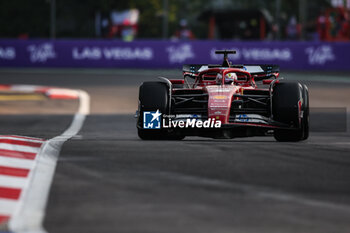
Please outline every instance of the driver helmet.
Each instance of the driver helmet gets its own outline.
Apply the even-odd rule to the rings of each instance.
[[[221,84],[222,82],[222,76],[219,72],[216,77],[216,84]]]
[[[237,75],[234,73],[229,73],[225,75],[225,79],[224,80],[225,84],[230,84],[237,80]]]

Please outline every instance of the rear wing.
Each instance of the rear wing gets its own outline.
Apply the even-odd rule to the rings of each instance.
[[[200,64],[190,64],[188,65],[183,65],[183,71],[184,75],[196,76],[197,75],[201,72],[207,69],[212,68],[218,68],[222,67],[224,69],[231,68],[235,68],[243,70],[248,72],[252,75],[256,75],[260,76],[267,77],[271,76],[277,73],[279,73],[280,70],[278,65],[266,64],[262,64],[257,65],[253,64],[245,65],[231,65],[228,67],[223,67],[220,65]]]

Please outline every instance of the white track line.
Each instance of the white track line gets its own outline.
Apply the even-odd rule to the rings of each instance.
[[[19,232],[42,233],[46,232],[43,228],[42,223],[44,218],[47,201],[59,153],[64,142],[77,134],[83,125],[86,117],[90,111],[90,96],[84,91],[80,90],[76,90],[76,93],[79,97],[80,103],[78,112],[76,113],[70,126],[64,133],[45,142],[38,154],[36,158],[36,167],[30,172],[29,177],[28,187],[25,188],[21,194],[19,206],[11,218],[8,226],[10,231],[19,233]]]

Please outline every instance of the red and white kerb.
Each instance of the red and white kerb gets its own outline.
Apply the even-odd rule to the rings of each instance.
[[[27,137],[8,135],[2,135],[0,138],[0,226],[7,223],[18,207],[23,194],[29,185],[30,175],[35,166],[39,151],[45,141],[42,139]]]

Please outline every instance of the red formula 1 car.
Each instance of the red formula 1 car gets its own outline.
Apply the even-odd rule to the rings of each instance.
[[[139,88],[139,107],[136,115],[137,119],[137,127],[139,138],[146,140],[173,139],[181,140],[186,136],[199,136],[217,138],[228,138],[254,136],[273,135],[277,141],[299,141],[307,139],[309,134],[309,99],[307,86],[298,82],[289,82],[279,78],[279,67],[275,65],[231,65],[227,55],[236,51],[224,50],[215,53],[224,55],[223,65],[184,65],[183,72],[183,79],[173,80],[162,78],[154,82],[144,82]]]

